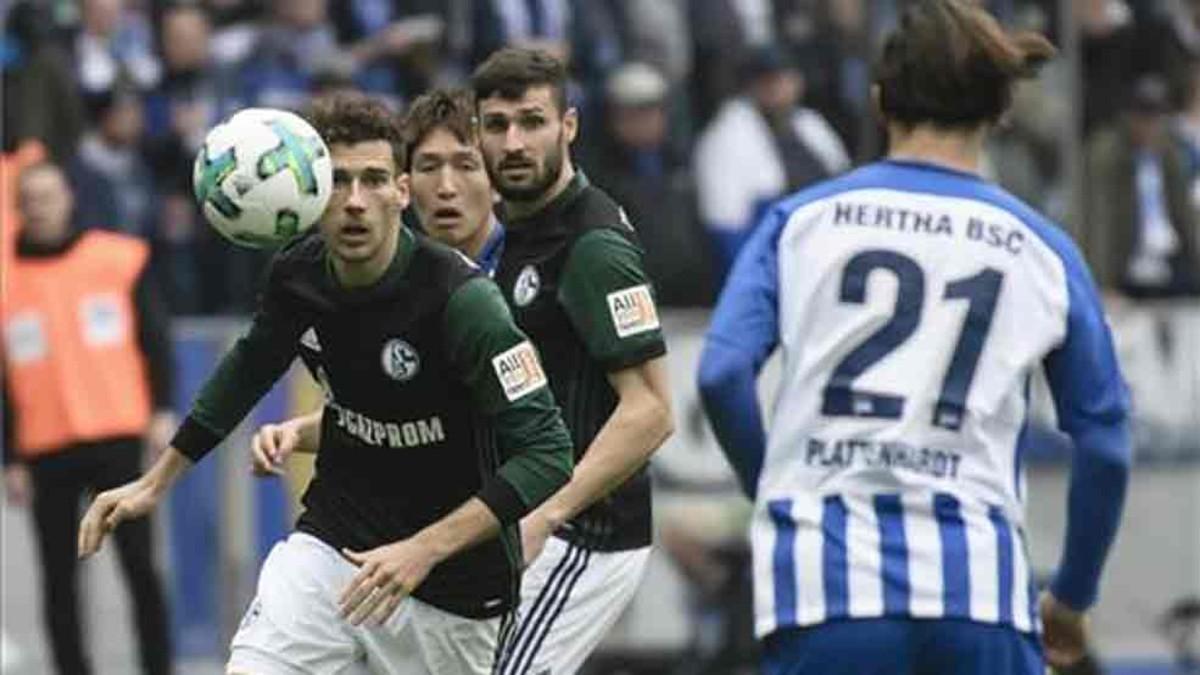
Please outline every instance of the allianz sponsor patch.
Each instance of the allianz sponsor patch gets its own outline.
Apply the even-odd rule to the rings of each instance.
[[[607,300],[611,317],[618,337],[622,338],[660,328],[660,324],[656,308],[648,285],[643,284],[607,294]]]
[[[529,341],[525,341],[493,358],[492,364],[507,399],[511,402],[546,385],[547,380],[533,345]]]

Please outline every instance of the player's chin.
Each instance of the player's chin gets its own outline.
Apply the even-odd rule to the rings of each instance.
[[[353,242],[337,241],[332,247],[332,253],[338,258],[345,262],[351,263],[362,262],[371,259],[377,248],[377,244],[370,242],[361,242],[357,241]]]

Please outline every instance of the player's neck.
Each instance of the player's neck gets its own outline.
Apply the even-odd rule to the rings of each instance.
[[[397,227],[389,237],[384,240],[376,254],[367,259],[359,261],[347,261],[336,257],[332,257],[333,268],[339,283],[346,288],[359,288],[369,286],[378,281],[386,272],[397,254],[402,236]]]
[[[960,171],[977,174],[981,173],[984,145],[987,133],[987,126],[966,130],[949,130],[928,125],[909,127],[894,124],[889,127],[890,145],[888,155],[892,159],[917,161],[943,166]]]
[[[469,240],[464,243],[461,252],[473,261],[478,261],[479,256],[490,237],[495,224],[494,218],[489,214],[486,218],[485,224],[478,228]]]
[[[564,191],[573,179],[576,172],[569,156],[564,156],[562,169],[553,186],[536,199],[528,201],[519,201],[505,200],[504,209],[507,216],[515,220],[526,218],[541,211]]]

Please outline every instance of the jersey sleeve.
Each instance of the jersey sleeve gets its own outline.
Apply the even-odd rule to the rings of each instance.
[[[652,285],[644,269],[641,252],[635,244],[612,229],[596,229],[580,237],[570,252],[560,279],[559,299],[573,325],[585,343],[590,355],[610,372],[637,365],[666,353]]]
[[[1113,350],[1111,337],[1094,283],[1074,245],[1065,245],[1059,249],[1067,270],[1068,302],[1067,326],[1063,342],[1045,359],[1044,366],[1055,403],[1060,428],[1070,436],[1075,446],[1069,489],[1066,539],[1058,571],[1051,587],[1056,598],[1078,610],[1084,610],[1096,600],[1101,572],[1120,520],[1131,461],[1131,444],[1128,424],[1129,396]]]
[[[757,395],[757,376],[778,342],[777,242],[786,218],[781,212],[770,211],[742,251],[719,298],[706,339],[699,366],[698,381],[702,401],[719,443],[748,495],[754,496],[766,446],[765,426]]]
[[[299,337],[307,325],[300,310],[283,289],[279,265],[275,262],[268,274],[266,287],[259,299],[259,305],[248,330],[225,355],[204,385],[172,441],[172,445],[194,461],[199,461],[228,435],[288,368],[295,357]]]
[[[573,467],[573,456],[571,440],[549,387],[536,350],[516,325],[498,288],[486,278],[476,278],[467,282],[452,295],[446,310],[447,343],[454,363],[472,392],[475,404],[494,420],[501,461],[497,474],[487,479],[478,496],[493,512],[503,525],[513,523],[556,491],[569,480]]]

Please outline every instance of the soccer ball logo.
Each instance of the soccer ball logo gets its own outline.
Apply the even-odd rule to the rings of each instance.
[[[207,220],[223,235],[235,243],[257,248],[278,246],[315,223],[325,209],[332,188],[332,162],[325,143],[311,126],[297,115],[281,110],[247,108],[210,131],[195,160],[193,174],[195,195]]]

